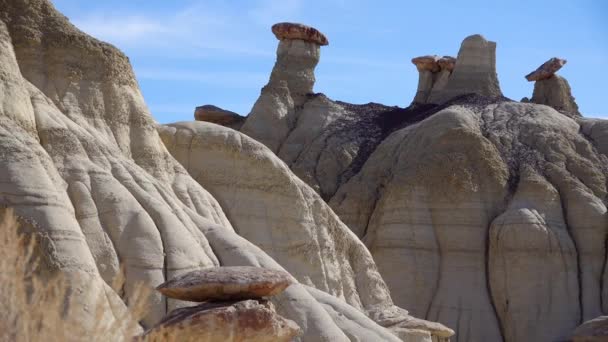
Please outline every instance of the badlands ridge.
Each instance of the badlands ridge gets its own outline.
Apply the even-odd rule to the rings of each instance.
[[[246,118],[213,106],[197,107],[195,121],[159,125],[145,104],[127,57],[114,47],[80,32],[46,0],[0,0],[0,206],[13,208],[25,233],[38,236],[43,278],[59,273],[69,278],[71,299],[83,304],[80,325],[92,325],[95,318],[90,308],[101,297],[104,321],[119,318],[139,282],[160,288],[149,298],[150,310],[135,334],[168,323],[197,331],[213,331],[234,341],[256,316],[254,334],[261,342],[294,339],[298,341],[559,341],[597,334],[608,310],[607,229],[608,121],[581,117],[567,81],[554,73],[566,63],[555,57],[526,77],[535,83],[532,98],[517,102],[502,96],[496,71],[495,44],[476,34],[465,39],[456,57],[421,56],[412,60],[420,75],[416,94],[409,108],[346,104],[313,91],[321,48],[330,42],[320,31],[300,24],[280,23],[271,28],[278,42],[277,59],[269,80]],[[181,294],[184,286],[200,286],[208,302],[195,306],[164,287],[177,285]],[[126,284],[120,292],[109,287],[123,268]],[[281,291],[262,292],[255,284],[275,288],[279,282]],[[261,267],[267,270],[257,273],[241,267]],[[234,317],[234,325],[215,318]]]

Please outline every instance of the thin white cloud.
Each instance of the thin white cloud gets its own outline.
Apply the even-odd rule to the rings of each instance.
[[[142,41],[153,36],[164,35],[170,33],[170,28],[162,24],[149,18],[137,16],[122,16],[116,17],[105,15],[99,15],[95,16],[90,16],[82,18],[77,18],[72,22],[83,31],[97,38],[117,44],[129,44]]]

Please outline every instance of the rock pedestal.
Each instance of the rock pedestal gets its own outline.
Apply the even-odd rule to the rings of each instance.
[[[424,56],[413,58],[411,63],[415,64],[419,72],[419,80],[417,92],[413,103],[420,104],[430,103],[428,101],[432,93],[442,90],[445,87],[452,72],[456,59],[450,56],[444,56],[440,58],[435,55],[431,56]]]
[[[295,111],[302,107],[308,95],[312,94],[315,81],[314,70],[319,61],[320,53],[320,46],[329,44],[327,38],[317,30],[306,25],[291,23],[280,23],[273,26],[272,30],[276,37],[280,40],[277,51],[277,59],[273,68],[268,84],[263,88],[260,96],[254,105],[242,129],[243,133],[255,137],[274,152],[278,151],[281,143],[295,124]]]

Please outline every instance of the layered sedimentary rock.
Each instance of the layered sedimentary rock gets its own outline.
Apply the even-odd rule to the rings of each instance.
[[[571,91],[570,85],[566,79],[555,74],[559,70],[566,64],[566,60],[554,57],[544,63],[534,71],[524,77],[529,81],[536,81],[534,86],[533,95],[529,102],[540,104],[547,105],[565,114],[575,116],[580,116],[579,110]]]
[[[465,38],[461,45],[453,70],[446,83],[431,93],[427,101],[428,103],[443,103],[458,96],[468,94],[475,94],[490,97],[500,97],[502,96],[496,71],[496,43],[491,41],[486,40],[483,36],[477,34]]]
[[[322,255],[310,262],[288,252],[284,246],[298,245],[297,236],[273,236],[273,228],[259,225],[255,233],[269,238],[276,247],[271,253],[284,248],[284,258],[279,263],[235,231],[226,210],[240,203],[238,198],[224,197],[221,204],[186,171],[168,152],[157,132],[157,126],[145,105],[127,58],[114,47],[91,38],[74,27],[46,1],[0,0],[0,154],[0,206],[13,207],[23,223],[24,232],[37,235],[42,241],[39,253],[48,276],[59,273],[68,276],[73,301],[82,303],[84,308],[94,308],[102,299],[100,311],[82,310],[82,325],[92,325],[97,320],[113,320],[116,313],[123,311],[138,282],[154,286],[193,270],[217,266],[256,266],[285,271],[282,265],[300,264],[313,275],[315,281],[302,280],[320,289],[315,291],[297,283],[273,299],[279,313],[303,327],[301,341],[348,341],[350,336],[367,335],[372,340],[391,340],[391,333],[370,319],[373,314],[402,318],[405,312],[394,306],[368,252],[317,196],[303,184],[294,188],[310,206],[308,214],[321,206],[316,220],[301,237],[316,237],[306,250],[307,256]],[[149,326],[157,322],[169,311],[191,304],[155,295],[150,298],[150,311],[143,324]],[[120,265],[125,266],[125,289],[118,294],[108,286],[120,272]],[[326,290],[341,297],[318,300],[320,290]],[[352,259],[352,271],[336,263]],[[270,165],[283,173],[285,166],[273,160]],[[240,184],[246,190],[256,186],[242,178]],[[297,212],[299,221],[306,222],[306,213]],[[256,160],[258,154],[245,159]]]
[[[606,275],[606,175],[606,131],[602,120],[575,121],[546,106],[470,99],[458,105],[451,105],[419,123],[397,130],[382,142],[367,160],[361,171],[337,191],[329,203],[345,223],[366,243],[391,291],[396,304],[407,308],[415,315],[451,326],[457,331],[456,341],[550,341],[567,339],[578,323],[605,313]]]
[[[194,116],[195,120],[200,121],[204,121],[214,123],[237,130],[239,130],[245,121],[245,117],[239,115],[239,114],[211,105],[204,105],[195,108]]]

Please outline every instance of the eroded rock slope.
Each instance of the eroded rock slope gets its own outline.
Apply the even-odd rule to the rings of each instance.
[[[223,197],[221,204],[170,155],[157,132],[157,127],[144,102],[127,58],[115,48],[85,35],[73,26],[45,0],[0,0],[0,7],[0,206],[15,208],[27,231],[43,239],[39,250],[47,274],[61,272],[69,277],[73,299],[83,304],[82,324],[93,324],[95,302],[102,298],[104,319],[110,320],[125,307],[136,283],[142,281],[153,286],[186,272],[210,266],[250,265],[282,270],[281,264],[302,259],[288,255],[279,262],[237,233],[226,213],[232,204]],[[315,279],[303,282],[340,296],[343,300],[297,282],[273,300],[280,314],[296,322],[303,330],[302,341],[344,341],[362,336],[367,340],[399,340],[395,335],[376,323],[386,318],[405,316],[404,311],[394,306],[367,250],[322,201],[308,194],[315,193],[302,184],[293,189],[302,192],[302,200],[322,208],[320,217],[300,239],[316,235],[318,244],[310,244],[306,253],[322,255],[333,262],[304,264]],[[167,311],[190,304],[153,295],[144,325],[157,323]],[[269,253],[279,255],[278,250],[290,243],[291,236],[273,236],[272,227],[254,226],[260,236],[272,236]],[[120,265],[125,265],[126,277],[124,292],[116,293],[108,285],[120,271]],[[353,271],[335,274],[331,263],[355,257]],[[368,266],[365,274],[354,274],[364,266]],[[272,161],[282,173],[285,168],[276,161]],[[272,184],[267,184],[270,195],[274,190]],[[243,180],[243,187],[255,187]],[[427,328],[425,340],[432,338]],[[238,228],[246,235],[248,229]],[[248,161],[260,157],[254,154]]]

